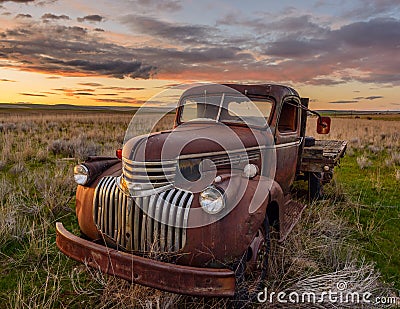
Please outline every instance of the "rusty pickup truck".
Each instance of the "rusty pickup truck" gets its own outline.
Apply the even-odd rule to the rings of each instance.
[[[233,296],[243,278],[254,283],[251,288],[259,287],[266,278],[271,227],[279,232],[279,242],[284,240],[298,220],[306,204],[292,198],[291,189],[295,180],[308,180],[309,200],[320,198],[322,184],[330,181],[334,168],[345,153],[346,141],[316,140],[305,136],[307,118],[316,121],[317,133],[329,134],[331,122],[330,117],[323,117],[308,108],[309,99],[303,98],[291,87],[273,84],[245,85],[241,84],[195,85],[183,91],[174,107],[174,123],[172,129],[136,136],[128,135],[115,157],[91,157],[74,168],[74,176],[78,185],[76,195],[76,213],[81,232],[79,237],[66,230],[60,221],[56,223],[57,246],[67,256],[105,273],[136,283],[175,293],[205,296]]]

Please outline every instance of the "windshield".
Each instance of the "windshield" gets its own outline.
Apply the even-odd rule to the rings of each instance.
[[[259,98],[251,100],[247,97],[243,95],[239,95],[222,93],[209,95],[205,94],[203,95],[196,95],[183,98],[181,102],[180,123],[182,123],[197,120],[215,121],[229,123],[237,123],[258,126],[266,126],[272,110],[273,104],[272,100],[265,98]]]

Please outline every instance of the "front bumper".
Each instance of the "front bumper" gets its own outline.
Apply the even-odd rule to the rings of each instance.
[[[56,222],[56,229],[57,234],[56,241],[58,248],[65,254],[73,259],[100,270],[105,273],[122,278],[131,282],[171,292],[190,295],[203,296],[233,296],[235,289],[235,277],[234,272],[228,269],[221,269],[201,268],[178,265],[152,260],[106,247],[81,238],[76,236],[65,229],[61,222]]]

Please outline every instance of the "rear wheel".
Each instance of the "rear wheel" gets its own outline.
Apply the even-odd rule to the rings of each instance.
[[[264,281],[267,276],[268,266],[268,260],[270,248],[270,229],[268,217],[267,216],[262,225],[257,232],[257,234],[251,245],[240,260],[235,271],[236,277],[236,291],[235,298],[238,304],[242,306],[256,301],[257,294],[261,291],[264,285]]]
[[[309,172],[308,175],[309,198],[310,202],[311,201],[317,200],[321,198],[323,194],[322,190],[323,186],[322,185],[322,176],[323,176],[321,172]]]

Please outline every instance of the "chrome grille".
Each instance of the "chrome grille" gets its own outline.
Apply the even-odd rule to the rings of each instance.
[[[260,149],[255,149],[257,150],[253,150],[245,152],[245,151],[237,153],[227,154],[214,156],[206,157],[205,158],[212,160],[217,167],[219,166],[228,165],[236,166],[240,164],[245,162],[247,163],[251,161],[258,160],[260,159]]]
[[[124,176],[127,182],[137,184],[139,187],[139,189],[148,189],[162,187],[172,183],[176,173],[176,161],[148,162],[150,161],[144,162],[134,161],[124,158],[123,159],[123,170]]]
[[[93,214],[95,223],[98,229],[108,238],[118,246],[130,251],[134,251],[146,253],[155,252],[174,252],[178,251],[184,247],[186,240],[186,231],[189,211],[193,198],[193,194],[189,192],[174,188],[161,193],[143,197],[130,197],[124,194],[117,186],[116,181],[117,177],[103,177],[96,188],[94,202]]]

